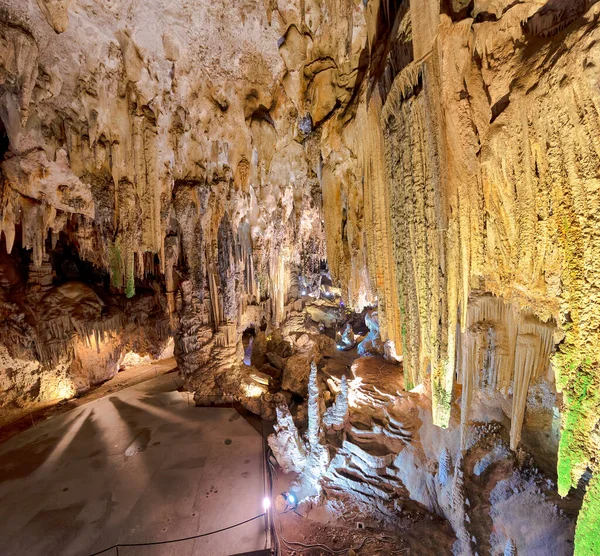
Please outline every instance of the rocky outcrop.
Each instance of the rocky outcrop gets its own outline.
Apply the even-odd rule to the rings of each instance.
[[[518,446],[533,384],[544,383],[563,395],[558,471],[561,495],[576,485],[587,467],[593,467],[597,451],[598,397],[598,306],[596,234],[598,156],[593,138],[598,126],[595,52],[598,6],[596,2],[401,2],[388,9],[366,9],[369,66],[351,116],[328,119],[325,143],[342,145],[324,159],[323,182],[325,211],[334,221],[325,225],[333,276],[342,278],[350,292],[357,269],[349,273],[344,264],[363,259],[370,273],[372,290],[379,300],[379,317],[383,341],[392,340],[402,357],[407,389],[422,384],[431,392],[434,420],[440,427],[449,425],[451,402],[459,396],[455,376],[461,384],[462,418],[466,426],[479,399],[487,397],[488,415],[496,410],[511,420],[511,448]],[[360,195],[351,194],[352,183],[361,183]],[[335,158],[345,148],[353,155]]]
[[[323,424],[326,430],[337,431],[342,430],[345,426],[348,419],[348,384],[346,376],[343,374],[340,384],[340,389],[339,393],[336,397],[334,402],[327,410],[323,416]]]
[[[298,474],[296,479],[292,484],[291,489],[297,502],[309,499],[318,500],[321,492],[321,481],[329,462],[329,453],[327,447],[322,441],[323,432],[320,406],[321,400],[317,375],[318,371],[316,365],[313,361],[310,368],[307,405],[308,423],[305,438],[301,439],[297,429],[287,407],[277,406],[277,423],[274,427],[275,433],[269,436],[268,442],[279,464],[286,473],[292,471]]]
[[[134,299],[148,287],[166,290],[165,316],[176,339],[175,351],[188,388],[195,390],[200,383],[217,391],[226,382],[213,376],[237,365],[237,349],[245,325],[276,327],[285,320],[290,289],[302,274],[310,281],[324,256],[321,203],[315,158],[303,149],[303,136],[296,136],[294,120],[300,118],[298,98],[286,96],[283,83],[286,72],[282,54],[295,39],[277,46],[288,24],[270,17],[261,5],[240,7],[227,15],[227,27],[221,23],[224,11],[202,3],[177,9],[155,4],[131,11],[129,5],[38,0],[25,6],[4,2],[0,30],[3,36],[0,78],[2,82],[2,189],[0,225],[5,253],[19,260],[31,250],[30,276],[46,273],[57,287],[65,281],[54,266],[54,251],[68,241],[74,256],[111,280],[102,279],[105,293]]]

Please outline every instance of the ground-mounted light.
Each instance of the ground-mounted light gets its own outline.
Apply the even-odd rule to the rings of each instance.
[[[263,385],[254,382],[250,382],[248,383],[242,383],[241,389],[245,396],[249,398],[259,398],[268,391]]]
[[[295,508],[297,506],[298,502],[297,496],[294,493],[290,492],[285,492],[281,494],[284,498],[289,507]]]

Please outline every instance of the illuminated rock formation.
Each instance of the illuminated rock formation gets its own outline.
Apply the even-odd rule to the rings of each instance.
[[[595,0],[394,0],[292,0],[216,3],[199,0],[143,3],[88,0],[0,1],[0,405],[15,407],[72,396],[113,375],[127,351],[156,357],[172,337],[180,373],[198,403],[212,397],[238,400],[267,419],[277,414],[289,438],[272,449],[306,456],[305,467],[315,470],[308,496],[318,492],[328,459],[320,429],[323,412],[314,364],[327,368],[336,330],[370,307],[359,352],[402,357],[402,381],[393,394],[355,388],[357,376],[323,416],[344,442],[328,467],[327,480],[335,486],[349,467],[357,475],[345,485],[373,503],[382,515],[401,490],[451,522],[464,552],[474,551],[464,504],[446,490],[495,463],[524,447],[540,454],[540,436],[557,459],[558,492],[565,497],[579,486],[587,488],[576,536],[576,554],[594,554],[597,523],[600,392],[600,180],[598,51],[600,6]],[[427,401],[432,423],[455,437],[426,455],[408,444],[387,405],[403,391]],[[510,441],[462,469],[481,421],[506,423]],[[382,423],[350,428],[345,411],[366,396],[381,411]],[[350,430],[355,437],[382,435],[393,446],[382,456],[341,437]],[[283,405],[299,397],[298,426],[308,417],[307,445],[303,447],[289,411]],[[252,368],[243,365],[242,334],[253,330]],[[509,537],[511,523],[493,546],[529,546],[530,539]],[[440,475],[409,476],[419,463],[438,464]],[[344,334],[344,357],[354,341]]]
[[[366,9],[370,55],[379,62],[366,69],[369,76],[354,118],[328,122],[327,142],[340,141],[356,158],[361,171],[347,171],[334,154],[324,160],[324,204],[329,215],[328,198],[341,198],[340,224],[325,222],[332,272],[351,288],[352,282],[336,259],[358,260],[346,230],[355,228],[351,217],[364,207],[363,219],[355,227],[365,229],[367,240],[364,255],[379,303],[382,339],[395,341],[402,356],[407,389],[422,383],[431,394],[435,423],[447,428],[459,378],[463,435],[469,426],[472,396],[488,396],[490,412],[494,406],[511,419],[511,448],[517,448],[528,407],[528,388],[541,380],[562,392],[562,426],[558,462],[559,490],[564,496],[588,468],[595,468],[599,406],[597,300],[597,178],[600,161],[593,137],[598,129],[596,74],[597,6],[596,2],[531,2],[517,3],[403,2],[386,10]],[[352,175],[363,176],[360,198],[347,193]],[[346,178],[329,192],[325,177],[338,171]],[[346,248],[348,256],[335,255]]]
[[[334,431],[341,430],[344,428],[348,419],[348,384],[345,374],[340,381],[340,390],[333,404],[328,408],[323,417],[323,424],[326,428]]]
[[[292,471],[298,474],[297,478],[292,484],[292,489],[297,501],[303,501],[308,498],[317,499],[321,492],[321,481],[329,463],[329,454],[326,446],[321,442],[322,432],[322,423],[320,407],[321,402],[317,376],[317,365],[312,361],[309,378],[308,393],[308,426],[304,440],[301,440],[296,427],[287,407],[277,408],[277,423],[275,427],[275,433],[269,436],[268,441],[279,464],[286,473]]]

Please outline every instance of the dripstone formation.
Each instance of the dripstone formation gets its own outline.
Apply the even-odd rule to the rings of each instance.
[[[389,523],[414,505],[450,526],[455,554],[600,554],[600,141],[600,4],[592,0],[248,0],[234,2],[110,0],[0,0],[0,425],[14,421],[30,409],[75,396],[116,375],[129,352],[156,358],[174,353],[184,384],[198,404],[232,398],[276,427],[270,441],[282,469],[295,474],[299,493],[317,505],[336,497]],[[532,518],[539,535],[517,529],[518,516],[526,515],[525,497],[542,508]]]

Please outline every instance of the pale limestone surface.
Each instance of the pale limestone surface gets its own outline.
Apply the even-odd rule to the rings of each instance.
[[[598,4],[592,0],[365,2],[358,0],[236,2],[234,8],[198,0],[169,2],[27,1],[1,0],[1,63],[3,140],[8,142],[4,160],[0,226],[8,252],[31,252],[27,301],[38,314],[38,303],[52,283],[47,237],[62,246],[68,237],[82,259],[111,275],[112,287],[102,286],[106,302],[152,287],[156,293],[154,312],[145,310],[148,337],[176,336],[175,352],[187,388],[199,395],[236,396],[258,413],[273,416],[272,395],[249,383],[241,362],[241,334],[248,327],[299,335],[307,325],[295,303],[306,284],[318,283],[324,258],[347,307],[361,309],[377,302],[381,339],[402,356],[406,390],[416,387],[430,397],[434,424],[449,426],[452,404],[460,398],[463,434],[476,416],[510,421],[510,448],[517,449],[524,425],[556,437],[554,413],[562,423],[558,488],[565,495],[597,463],[600,378],[600,286],[598,105]],[[14,292],[20,281],[6,278],[0,298],[7,325],[0,354],[7,370],[0,378],[3,399],[25,404],[44,395],[37,385],[45,377],[74,389],[73,346],[84,339],[69,313],[53,324],[31,318]],[[86,332],[116,335],[117,351],[128,349],[121,319],[106,313]],[[296,390],[304,392],[307,378],[297,353],[288,359]],[[54,363],[42,370],[40,341],[51,346]],[[38,329],[59,330],[50,342]],[[540,403],[532,391],[549,392]]]

